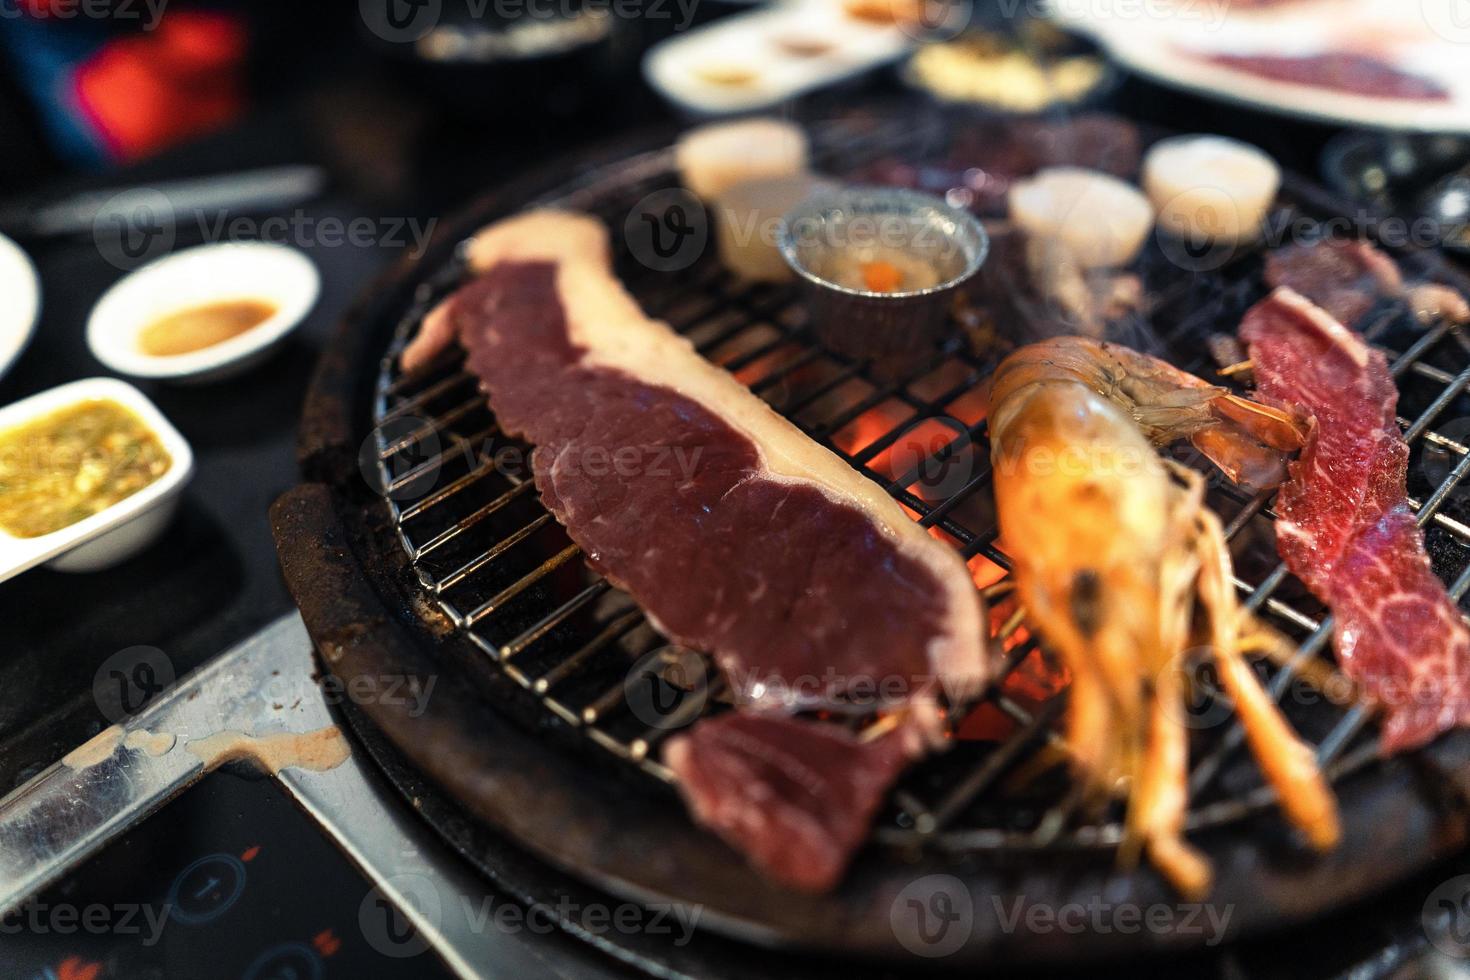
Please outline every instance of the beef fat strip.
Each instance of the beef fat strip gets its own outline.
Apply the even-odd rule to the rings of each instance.
[[[1422,533],[1407,502],[1405,479],[1409,452],[1396,421],[1397,391],[1382,353],[1291,289],[1279,288],[1247,313],[1240,333],[1248,345],[1259,389],[1266,398],[1302,407],[1315,421],[1300,458],[1291,464],[1277,502],[1278,549],[1286,564],[1333,611],[1339,664],[1385,711],[1382,749],[1388,754],[1423,745],[1447,729],[1470,723],[1470,636],[1459,610],[1431,569]]]
[[[504,430],[536,444],[531,465],[543,500],[600,572],[639,601],[659,630],[680,644],[712,652],[740,701],[739,712],[700,723],[664,750],[694,813],[778,880],[814,891],[832,886],[890,783],[909,760],[942,741],[939,689],[955,696],[976,691],[988,675],[981,600],[959,555],[918,527],[884,491],[794,427],[664,324],[648,319],[613,275],[606,230],[594,218],[543,210],[497,223],[476,236],[468,255],[478,277],[431,313],[402,357],[405,371],[419,370],[458,339]],[[874,690],[893,691],[903,719],[886,734],[865,742],[834,725],[786,718],[784,713],[873,697]]]

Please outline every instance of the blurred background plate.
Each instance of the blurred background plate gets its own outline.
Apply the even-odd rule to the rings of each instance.
[[[1125,67],[1161,83],[1213,99],[1243,104],[1315,121],[1413,132],[1470,133],[1470,75],[1464,69],[1468,31],[1452,22],[1442,25],[1432,12],[1440,0],[1386,4],[1380,0],[1257,0],[1244,4],[1218,0],[1180,0],[1136,7],[1127,17],[1115,5],[1082,3],[1077,0],[1048,0],[1048,13],[1057,24],[1092,37]],[[1340,60],[1315,68],[1336,84],[1294,82],[1212,59],[1313,59],[1326,56]],[[1364,94],[1349,89],[1381,87],[1392,82],[1440,88],[1442,97],[1397,97]]]
[[[33,333],[40,308],[40,292],[39,281],[35,268],[27,255],[14,241],[0,234],[0,297],[4,297],[4,302],[0,304],[0,377],[6,373],[25,348]]]
[[[993,22],[977,17],[978,24],[959,36],[924,45],[899,68],[898,79],[910,89],[923,94],[945,109],[999,117],[1034,117],[1100,109],[1113,101],[1124,75],[1091,38],[1059,29],[1049,21],[1034,19]]]

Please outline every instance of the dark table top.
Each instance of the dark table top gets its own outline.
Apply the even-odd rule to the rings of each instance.
[[[321,272],[323,288],[319,303],[295,335],[266,364],[220,384],[192,387],[137,383],[192,444],[198,466],[174,525],[141,556],[100,574],[70,575],[39,568],[0,586],[0,619],[4,620],[5,656],[0,658],[0,794],[6,791],[107,724],[91,697],[93,674],[112,653],[139,645],[159,648],[180,676],[292,607],[279,577],[266,516],[270,501],[296,479],[294,441],[297,411],[317,353],[354,294],[394,252],[392,248],[301,244]],[[84,335],[90,308],[124,272],[108,264],[91,240],[46,243],[32,250],[42,279],[44,310],[33,342],[0,385],[1,404],[67,381],[110,373],[89,354]],[[351,219],[362,211],[339,194],[332,193],[301,208],[310,217]],[[185,154],[174,174],[194,169]],[[171,164],[159,162],[154,172],[169,172]]]

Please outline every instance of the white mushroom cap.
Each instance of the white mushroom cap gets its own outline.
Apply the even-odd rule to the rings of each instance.
[[[1159,142],[1149,152],[1144,162],[1143,184],[1159,216],[1159,225],[1170,233],[1197,244],[1245,242],[1255,239],[1280,186],[1281,170],[1270,156],[1250,144],[1224,137],[1203,135],[1174,137]]]
[[[1147,198],[1130,184],[1102,172],[1076,167],[1045,168],[1029,179],[1015,184],[1009,194],[1010,218],[1029,235],[1063,245],[1082,268],[1123,267],[1134,261],[1154,223],[1154,212]]]
[[[807,164],[808,142],[804,133],[796,124],[772,118],[753,118],[734,122],[705,125],[685,133],[676,144],[676,160],[683,184],[700,199],[711,201],[734,184],[758,178],[790,177],[804,173]]]

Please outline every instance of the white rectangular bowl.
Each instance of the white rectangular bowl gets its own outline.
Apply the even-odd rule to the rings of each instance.
[[[128,383],[108,378],[95,378],[69,383],[35,395],[0,410],[0,432],[4,432],[78,402],[99,399],[110,399],[133,411],[159,439],[173,462],[162,476],[133,495],[77,523],[37,538],[18,538],[0,531],[0,583],[47,561],[56,571],[91,572],[115,565],[148,546],[164,530],[177,507],[183,489],[195,470],[193,452],[183,437],[144,394]]]

